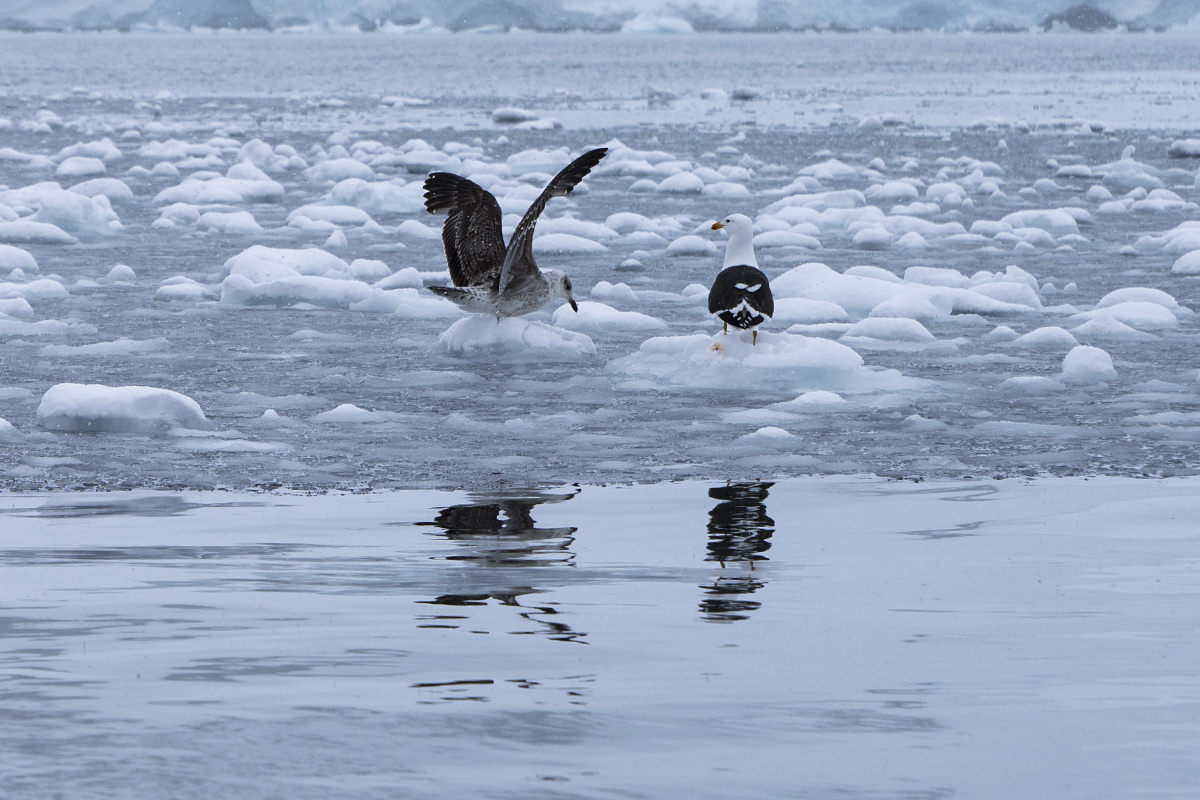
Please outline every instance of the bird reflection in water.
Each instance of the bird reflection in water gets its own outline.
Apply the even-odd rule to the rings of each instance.
[[[441,528],[435,535],[455,543],[455,551],[442,557],[446,560],[468,562],[482,569],[452,575],[458,587],[423,603],[463,608],[488,605],[495,601],[501,605],[517,608],[521,617],[536,624],[553,639],[583,643],[584,634],[572,630],[569,625],[548,618],[558,613],[554,605],[522,605],[520,598],[544,591],[528,584],[526,568],[574,567],[575,553],[570,549],[577,527],[538,527],[532,515],[533,509],[540,504],[565,502],[580,493],[578,488],[567,494],[532,492],[518,496],[482,496],[477,501],[443,508],[433,521],[421,524]],[[466,617],[459,615],[437,615],[439,623],[423,626],[457,628]],[[517,633],[531,633],[535,631],[513,631]]]
[[[719,501],[709,512],[707,555],[706,560],[719,562],[723,571],[709,583],[700,586],[706,592],[699,605],[706,621],[727,622],[744,619],[762,604],[746,597],[766,585],[755,573],[755,562],[768,560],[765,553],[770,547],[770,539],[775,531],[774,520],[767,515],[765,502],[773,482],[733,483],[709,489],[709,497]],[[738,574],[726,574],[725,566],[739,562],[748,566],[748,570]]]

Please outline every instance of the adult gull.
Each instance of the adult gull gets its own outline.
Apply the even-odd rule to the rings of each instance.
[[[757,326],[773,315],[774,304],[767,277],[758,267],[753,247],[753,222],[740,212],[712,224],[712,230],[725,229],[729,235],[723,268],[714,281],[709,294],[708,310],[723,322],[723,330],[726,334],[730,325],[743,330],[752,330],[752,345],[757,343]]]
[[[524,214],[506,247],[503,239],[501,210],[494,196],[474,182],[455,174],[444,172],[431,173],[424,184],[425,208],[431,213],[449,212],[441,233],[453,287],[428,287],[467,311],[494,315],[498,318],[519,316],[538,310],[555,298],[565,299],[576,312],[570,279],[562,270],[539,270],[532,254],[533,235],[537,221],[550,199],[568,194],[608,152],[606,147],[585,152],[561,170],[547,185]]]

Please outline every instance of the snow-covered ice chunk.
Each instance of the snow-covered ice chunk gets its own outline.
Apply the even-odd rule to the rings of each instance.
[[[82,156],[74,156],[64,159],[55,170],[55,176],[62,178],[86,178],[104,175],[108,172],[103,160]]]
[[[210,211],[200,215],[196,223],[198,227],[222,233],[247,235],[261,232],[263,229],[249,211],[226,212]]]
[[[680,387],[718,389],[745,392],[758,388],[793,390],[827,389],[832,391],[852,387],[869,387],[878,374],[864,368],[861,356],[848,346],[826,339],[760,330],[756,346],[748,333],[654,337],[643,342],[638,351],[613,361],[610,368],[625,374],[652,381],[656,385],[668,384]]]
[[[474,315],[457,321],[440,335],[436,347],[437,352],[463,357],[499,357],[504,360],[562,360],[573,361],[595,355],[596,349],[592,340],[585,334],[522,318],[504,318],[498,322],[490,316]]]
[[[687,234],[672,241],[667,248],[667,254],[673,256],[715,256],[719,251],[718,245],[711,240],[692,234]]]
[[[1200,275],[1200,248],[1186,253],[1179,257],[1173,264],[1171,270],[1172,274],[1189,275]]]
[[[122,264],[118,264],[113,266],[105,276],[105,280],[109,282],[131,282],[136,280],[136,273],[130,266]]]
[[[1104,349],[1087,345],[1077,345],[1065,356],[1062,365],[1062,380],[1071,383],[1084,384],[1102,382],[1115,379],[1116,373],[1111,356]]]
[[[75,432],[162,432],[176,427],[189,428],[206,428],[209,422],[199,404],[188,396],[171,390],[144,386],[112,386],[93,384],[60,383],[46,391],[37,410],[38,424],[49,430]]]
[[[92,198],[102,194],[111,202],[122,202],[132,200],[134,196],[128,184],[117,178],[110,178],[106,177],[87,180],[70,186],[69,191]]]
[[[1078,345],[1076,337],[1066,330],[1057,326],[1043,326],[1020,336],[1013,341],[1013,345],[1027,349],[1047,349],[1068,350]]]
[[[0,268],[5,270],[20,269],[26,272],[39,272],[38,264],[34,256],[26,250],[10,245],[0,244]]]

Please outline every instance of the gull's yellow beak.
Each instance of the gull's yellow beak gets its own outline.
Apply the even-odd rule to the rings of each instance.
[[[718,221],[719,222],[714,222],[711,227],[712,230],[718,230],[723,228],[724,227],[722,223]]]

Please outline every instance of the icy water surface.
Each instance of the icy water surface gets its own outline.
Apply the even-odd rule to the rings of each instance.
[[[777,797],[835,798],[1192,797],[1196,786],[1200,681],[1195,670],[1197,485],[1194,479],[925,483],[828,478],[740,484],[694,482],[602,489],[587,486],[500,495],[426,492],[312,496],[212,493],[9,495],[0,500],[3,617],[0,621],[0,768],[7,797],[434,798]]]
[[[3,296],[30,299],[0,318],[0,416],[15,427],[0,433],[0,481],[14,489],[269,487],[336,488],[548,486],[575,480],[758,479],[822,472],[939,477],[1033,474],[1187,475],[1197,470],[1197,277],[1171,270],[1183,251],[1166,240],[1197,216],[1196,161],[1167,155],[1194,110],[1194,47],[1179,37],[558,37],[103,37],[11,36],[4,39],[0,180],[11,215],[30,220],[46,181],[72,187],[84,178],[60,173],[77,143],[110,142],[104,174],[129,186],[127,199],[105,186],[121,229],[97,233],[82,216],[36,214],[79,229],[75,245],[7,239],[36,258],[39,271],[8,278]],[[235,290],[226,261],[251,247],[322,248],[341,258],[382,261],[382,274],[415,267],[425,284],[446,281],[438,222],[420,209],[419,183],[430,168],[457,168],[491,184],[512,216],[569,156],[604,143],[615,150],[572,199],[553,202],[538,231],[561,238],[539,255],[541,266],[566,268],[581,298],[647,317],[552,318],[589,336],[596,352],[460,354],[437,345],[456,314],[403,303],[371,285],[378,273],[337,284],[375,295],[365,307],[304,285]],[[810,261],[837,275],[862,266],[896,300],[792,282],[790,310],[766,326],[765,368],[706,375],[682,367],[685,336],[716,331],[701,294],[719,268],[724,242],[707,224],[735,210],[747,213],[777,239],[758,245],[759,262],[773,280]],[[210,422],[202,431],[84,434],[45,430],[36,412],[49,387],[61,382],[166,388],[196,399]],[[191,190],[249,158],[256,139],[275,162],[260,161],[281,190],[271,202]],[[1062,380],[1064,357],[1075,343],[1103,348],[1116,374],[1085,383]],[[1126,287],[1160,292],[1118,320],[1080,330],[1109,292]],[[797,350],[815,338],[853,349],[863,366],[829,376]],[[913,295],[973,281],[986,274],[988,304],[912,305]],[[348,158],[397,195],[366,200],[345,188]],[[494,123],[491,111],[516,105],[530,112],[531,126]],[[1049,210],[1059,216],[1002,222],[1013,212]],[[472,79],[477,58],[498,76],[492,83]],[[38,294],[30,281],[53,279],[64,291]],[[643,348],[652,337],[667,337],[662,356]],[[360,417],[320,416],[348,403]],[[1031,342],[1014,338],[1043,328],[1059,329]],[[622,227],[618,212],[645,217]],[[893,321],[861,329],[870,315]]]

